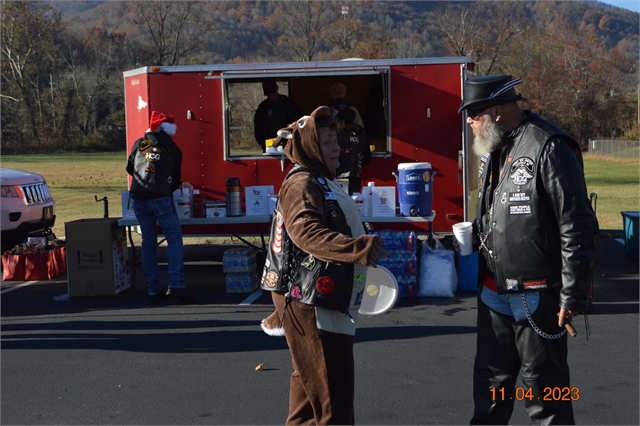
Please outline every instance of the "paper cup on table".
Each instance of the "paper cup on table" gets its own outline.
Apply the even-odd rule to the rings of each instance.
[[[462,222],[453,225],[453,232],[460,245],[460,255],[467,256],[473,254],[472,231],[472,222]]]
[[[399,292],[397,282],[392,273],[387,269],[381,266],[371,267],[367,268],[367,277],[361,304],[358,312],[363,315],[368,315],[370,316],[383,314],[393,308],[398,298]]]

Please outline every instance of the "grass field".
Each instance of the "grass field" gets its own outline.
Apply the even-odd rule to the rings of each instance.
[[[601,229],[623,229],[621,211],[640,211],[640,162],[611,159],[603,157],[594,157],[586,156],[584,160],[585,168],[585,175],[588,192],[597,194],[595,201],[596,212]]]
[[[127,189],[127,174],[125,170],[127,155],[124,151],[119,153],[84,153],[41,155],[1,156],[1,167],[20,169],[42,174],[46,178],[56,203],[56,224],[53,230],[58,237],[64,236],[64,223],[83,218],[100,218],[104,216],[103,202],[95,202],[95,196],[99,199],[107,196],[109,203],[109,213],[111,217],[121,216],[120,191]],[[638,211],[640,207],[640,162],[614,160],[601,157],[585,157],[585,174],[589,193],[597,193],[596,210],[601,229],[623,229],[621,211]]]

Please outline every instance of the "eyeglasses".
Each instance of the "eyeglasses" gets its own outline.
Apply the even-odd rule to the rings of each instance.
[[[467,116],[473,120],[475,121],[480,114],[484,111],[491,107],[489,106],[485,106],[475,109],[467,109]]]

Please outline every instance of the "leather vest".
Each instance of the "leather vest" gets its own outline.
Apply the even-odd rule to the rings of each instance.
[[[131,188],[131,192],[150,192],[162,194],[166,196],[171,196],[173,192],[172,186],[173,160],[171,153],[174,146],[168,145],[159,146],[154,144],[146,137],[139,140],[139,146],[134,159],[134,177]]]
[[[281,207],[278,200],[272,221],[269,246],[261,281],[261,289],[283,293],[287,298],[311,305],[347,313],[350,304],[353,285],[353,278],[354,266],[350,263],[337,263],[320,261],[295,245],[287,233]],[[325,179],[314,175],[325,192],[325,226],[335,231],[351,236],[351,230],[333,192],[328,185]],[[314,173],[302,167],[295,167],[286,175],[285,180],[294,173],[301,172]]]
[[[560,235],[554,210],[548,201],[539,179],[539,163],[544,148],[551,137],[561,135],[577,153],[582,166],[582,160],[577,142],[551,124],[532,113],[530,120],[522,125],[516,138],[502,147],[502,169],[490,202],[492,159],[488,154],[481,158],[481,173],[477,211],[477,222],[486,272],[495,278],[499,294],[511,292],[538,291],[562,285],[562,263]]]

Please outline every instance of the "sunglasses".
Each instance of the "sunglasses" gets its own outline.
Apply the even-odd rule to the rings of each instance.
[[[491,107],[492,106],[485,106],[480,108],[472,109],[467,109],[467,116],[473,120],[475,121],[480,114],[484,111]]]

